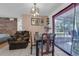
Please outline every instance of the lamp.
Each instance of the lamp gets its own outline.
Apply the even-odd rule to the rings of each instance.
[[[36,7],[36,3],[34,3],[32,9],[31,8],[31,13],[32,17],[38,17],[39,15],[39,8]]]

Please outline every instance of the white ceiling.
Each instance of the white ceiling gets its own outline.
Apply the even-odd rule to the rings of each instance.
[[[24,14],[30,15],[30,12],[33,5],[33,3],[0,3],[0,17],[19,17],[23,15]],[[47,16],[48,16],[57,9],[65,3],[38,3],[37,6],[38,7],[40,11],[40,15]]]

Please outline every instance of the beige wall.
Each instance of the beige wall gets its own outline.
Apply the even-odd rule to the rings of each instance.
[[[41,16],[41,17],[44,21],[44,23],[45,21],[44,26],[37,26],[31,25],[31,17],[29,16],[24,15],[23,18],[23,23],[25,30],[30,31],[32,34],[32,38],[34,41],[34,36],[35,32],[44,32],[44,27],[46,23],[47,17],[48,16]]]

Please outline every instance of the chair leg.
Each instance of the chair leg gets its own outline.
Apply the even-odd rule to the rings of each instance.
[[[39,56],[39,50],[38,45],[38,41],[36,41],[36,56]]]

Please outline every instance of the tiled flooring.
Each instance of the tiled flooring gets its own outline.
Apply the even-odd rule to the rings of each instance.
[[[30,52],[30,46],[26,47],[28,48],[22,49],[10,50],[9,49],[8,44],[2,48],[0,48],[0,56],[31,56],[35,56],[36,51],[34,46],[33,50],[33,54],[31,55]],[[56,47],[55,48],[55,56],[69,56],[66,54]],[[51,56],[51,53],[47,55],[43,55],[46,56]]]

